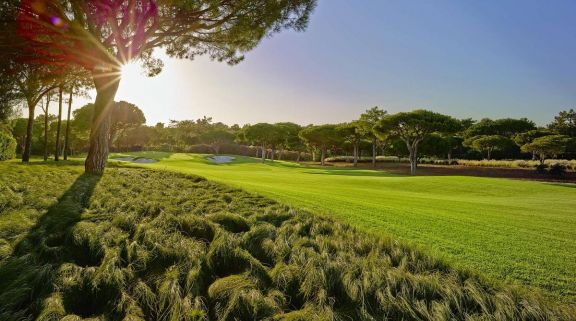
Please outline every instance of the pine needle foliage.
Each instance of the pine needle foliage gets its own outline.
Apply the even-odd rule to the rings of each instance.
[[[495,283],[473,273],[453,268],[412,248],[389,239],[379,239],[327,218],[290,208],[271,200],[193,176],[134,168],[110,167],[102,177],[82,173],[79,165],[51,165],[4,163],[0,167],[0,320],[164,320],[168,321],[235,320],[575,320],[574,308],[557,305],[526,289]]]

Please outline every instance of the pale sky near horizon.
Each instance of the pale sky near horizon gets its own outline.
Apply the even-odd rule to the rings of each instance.
[[[320,0],[306,32],[285,31],[265,40],[254,50],[246,54],[245,61],[233,67],[203,58],[193,61],[166,59],[164,71],[153,79],[141,76],[137,65],[127,66],[116,99],[134,103],[142,109],[150,125],[172,119],[196,119],[205,115],[228,124],[291,121],[302,124],[343,122],[357,118],[367,108],[377,105],[392,113],[421,107],[461,118],[527,117],[542,125],[548,123],[559,111],[576,107],[576,1],[504,0],[495,1],[423,0],[404,1],[398,0]],[[73,106],[78,107],[86,103],[86,99],[77,99]]]

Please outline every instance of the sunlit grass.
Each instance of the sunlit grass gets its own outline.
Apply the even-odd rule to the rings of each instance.
[[[103,176],[82,174],[81,163],[44,164],[37,162],[27,165],[0,162],[0,195],[11,195],[0,200],[0,241],[2,248],[0,259],[0,320],[78,320],[82,319],[119,320],[378,320],[385,318],[397,320],[566,320],[575,318],[574,311],[556,305],[524,289],[494,284],[473,273],[453,268],[438,260],[390,239],[374,238],[333,220],[294,209],[246,192],[189,175],[132,168],[108,168]]]
[[[519,282],[544,289],[563,299],[573,301],[576,295],[576,189],[571,185],[489,178],[434,176],[401,176],[378,171],[328,167],[324,168],[313,168],[285,162],[261,163],[253,158],[239,157],[234,163],[217,165],[210,163],[202,154],[134,153],[134,155],[155,158],[161,161],[144,166],[200,175],[268,196],[282,202],[334,217],[364,230],[380,235],[390,235],[418,245],[457,264],[483,272],[496,278]]]

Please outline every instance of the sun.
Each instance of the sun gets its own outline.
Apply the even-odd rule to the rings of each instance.
[[[143,77],[142,68],[137,63],[133,62],[130,62],[122,66],[121,73],[121,80],[124,82],[130,82],[137,81]]]

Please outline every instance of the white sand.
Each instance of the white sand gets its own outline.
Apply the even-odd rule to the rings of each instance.
[[[208,160],[218,164],[225,163],[229,163],[235,160],[235,157],[227,156],[214,156],[206,158],[208,159]]]

